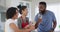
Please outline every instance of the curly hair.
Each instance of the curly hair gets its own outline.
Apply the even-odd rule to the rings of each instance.
[[[16,13],[17,8],[13,7],[12,7],[8,8],[8,9],[6,13],[6,18],[8,19],[13,17]]]

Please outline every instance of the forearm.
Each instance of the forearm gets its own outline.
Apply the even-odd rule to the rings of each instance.
[[[54,32],[54,28],[55,29],[57,24],[55,20],[53,23],[52,31],[53,30]]]
[[[15,30],[15,32],[28,32],[32,30],[29,29],[18,29],[20,30]]]
[[[38,21],[35,25],[35,30],[38,26],[39,22]]]
[[[57,24],[56,21],[53,23],[53,28],[55,29]]]
[[[31,29],[23,29],[23,32],[27,32],[31,31]]]
[[[42,19],[38,19],[37,23],[35,25],[35,29],[38,27],[39,23],[43,22],[42,21]]]
[[[15,32],[23,32],[23,30],[19,29],[15,29]]]

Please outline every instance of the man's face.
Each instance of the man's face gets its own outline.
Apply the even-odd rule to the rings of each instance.
[[[39,12],[42,12],[46,10],[46,9],[45,5],[41,4],[39,4]]]

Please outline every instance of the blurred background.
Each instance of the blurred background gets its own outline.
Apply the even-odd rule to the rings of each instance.
[[[39,2],[44,1],[47,3],[47,10],[49,10],[55,13],[55,14],[57,21],[57,26],[55,30],[55,32],[60,32],[60,0],[0,0],[0,32],[4,32],[4,27],[5,23],[4,25],[6,18],[6,10],[10,7],[17,7],[20,3],[22,5],[26,5],[28,9],[28,16],[27,17],[31,18],[28,20],[34,20],[35,15],[38,13],[38,6]],[[20,14],[19,15],[20,17]]]

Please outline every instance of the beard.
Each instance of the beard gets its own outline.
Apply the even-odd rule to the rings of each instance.
[[[43,10],[39,10],[39,13],[44,14],[45,14],[46,10],[41,11]]]

